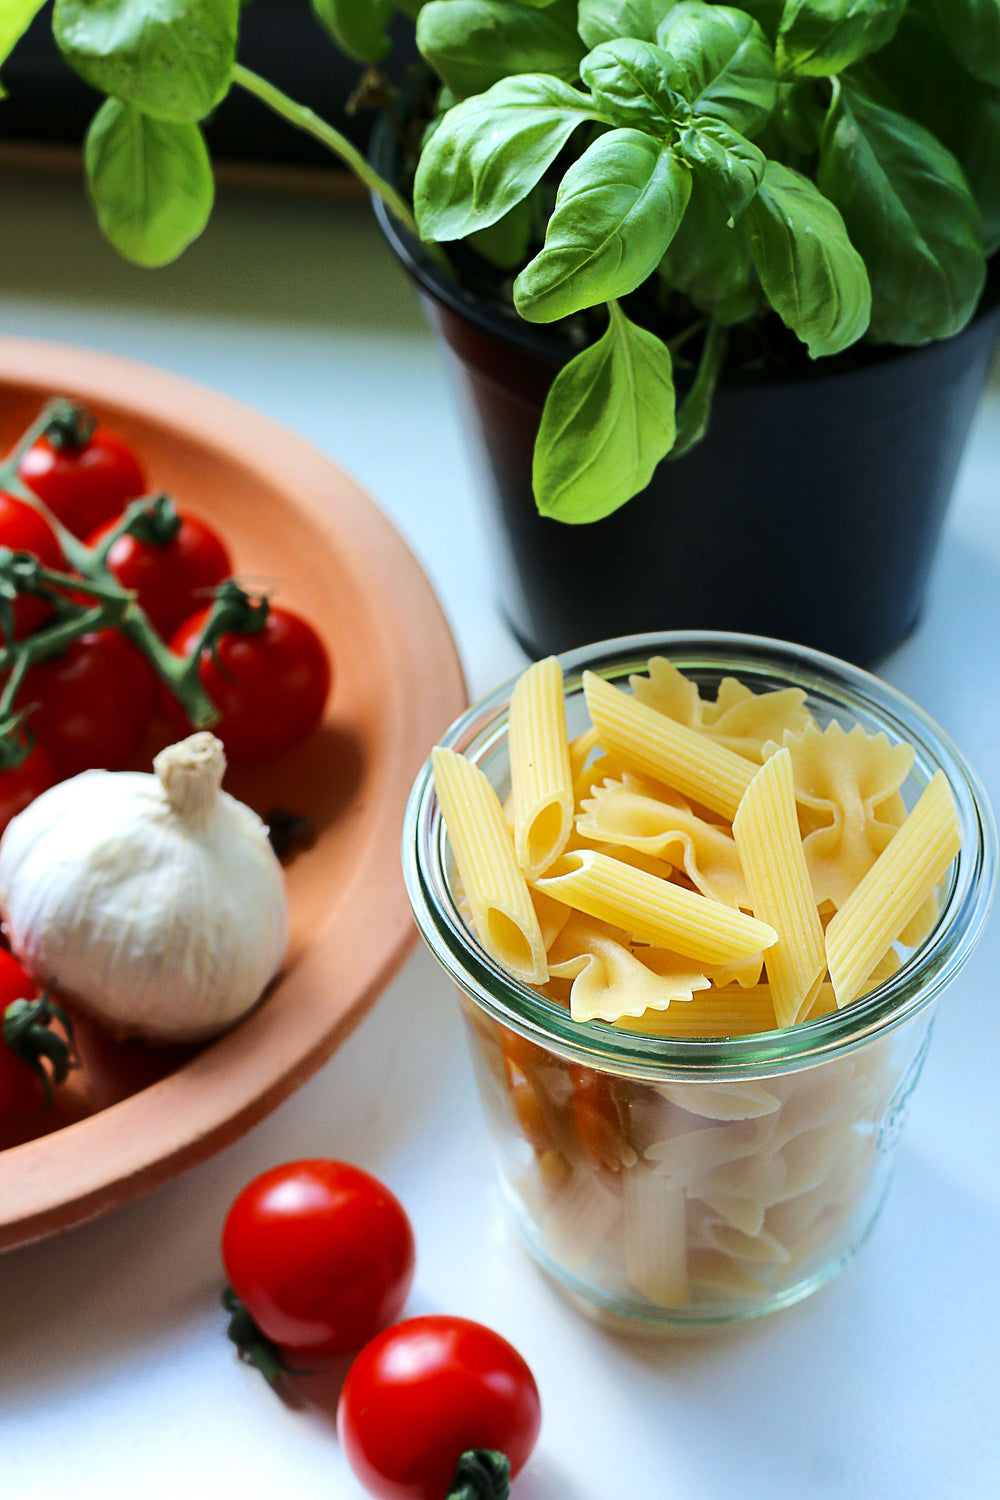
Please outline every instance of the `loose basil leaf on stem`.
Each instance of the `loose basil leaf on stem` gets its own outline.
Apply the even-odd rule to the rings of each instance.
[[[0,67],[5,62],[37,13],[42,7],[44,0],[6,0],[0,12]],[[0,85],[0,99],[6,96],[2,85]]]
[[[712,321],[707,331],[695,379],[677,414],[676,440],[669,456],[671,460],[681,457],[702,440],[708,428],[716,384],[724,362],[728,346],[728,327]]]
[[[53,34],[67,62],[92,86],[140,109],[149,116],[178,123],[193,123],[205,117],[228,93],[234,67],[240,7],[236,0],[118,0],[56,0],[53,16]]]
[[[557,0],[542,10],[514,0],[430,0],[419,13],[416,34],[418,50],[460,100],[480,93],[508,76],[522,73],[547,74],[570,83],[577,78],[584,49],[576,30],[576,6],[573,0]]]
[[[956,159],[929,131],[899,112],[876,104],[845,79],[836,94],[822,143],[818,175],[819,188],[839,208],[852,242],[865,260],[872,288],[871,337],[900,345],[917,345],[952,335],[964,327],[974,312],[985,281],[986,267],[979,210]]]
[[[662,136],[672,133],[673,121],[679,112],[688,117],[691,110],[677,88],[686,80],[678,72],[669,53],[647,42],[628,39],[621,39],[598,46],[587,55],[580,67],[581,77],[593,94],[596,104],[615,125],[634,127]]]
[[[311,0],[312,9],[317,18],[339,48],[356,61],[372,64],[381,61],[391,49],[387,29],[394,10],[393,0]]]
[[[717,117],[744,134],[753,134],[765,124],[773,110],[776,94],[776,78],[772,49],[759,25],[745,12],[725,6],[709,5],[694,0],[674,6],[658,29],[657,42],[671,54],[687,81],[682,91],[696,114]]]
[[[955,56],[974,77],[1000,89],[1000,3],[996,0],[933,0],[935,11],[950,48]]]
[[[520,274],[514,284],[514,301],[519,314],[532,322],[548,322],[634,291],[655,269],[681,221],[690,190],[690,170],[664,142],[634,130],[621,129],[602,135],[566,172],[558,191],[543,248]]]
[[[109,98],[95,115],[87,134],[84,153],[88,188],[102,232],[122,255],[138,264],[152,268],[173,260],[202,232],[210,216],[214,195],[214,182],[209,154],[199,127],[153,119],[129,105]]]
[[[578,28],[580,35],[589,48],[594,48],[602,43],[624,38],[655,42],[659,26],[677,0],[579,0]]]
[[[757,311],[761,302],[761,293],[750,252],[749,237],[742,220],[733,227],[727,222],[728,214],[722,202],[706,179],[695,176],[688,205],[680,226],[658,270],[666,285],[684,294],[697,310],[710,316],[714,322],[728,325],[743,321]]]
[[[908,0],[787,0],[776,42],[776,60],[779,73],[824,76],[838,73],[890,41],[904,13]]]
[[[784,322],[807,346],[811,358],[837,353],[860,338],[868,326],[871,307],[871,291],[864,262],[851,243],[839,211],[810,180],[774,161],[768,161],[761,185],[743,217],[749,231],[753,261],[768,300]]]
[[[676,150],[694,169],[708,180],[716,190],[734,221],[741,215],[755,194],[763,176],[766,159],[760,150],[722,120],[695,116],[678,134]]]
[[[442,242],[460,238],[497,222],[532,190],[574,131],[583,121],[602,121],[590,98],[559,80],[545,75],[525,74],[502,80],[482,95],[464,101],[447,112],[422,151],[414,182],[414,207],[421,236]]]
[[[564,522],[578,524],[598,520],[614,512],[647,485],[657,464],[671,448],[675,437],[675,411],[670,352],[659,338],[631,322],[614,302],[609,303],[609,326],[598,342],[580,352],[558,373],[547,397],[534,450],[533,487],[540,514]]]

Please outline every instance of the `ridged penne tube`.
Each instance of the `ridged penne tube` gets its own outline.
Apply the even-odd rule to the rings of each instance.
[[[774,1009],[769,986],[761,985],[745,990],[710,990],[693,996],[690,1002],[664,1010],[647,1010],[637,1017],[629,1017],[614,1023],[618,1029],[634,1031],[646,1035],[682,1038],[716,1038],[751,1035],[775,1029]]]
[[[484,773],[461,755],[438,746],[431,752],[435,786],[458,870],[479,939],[488,952],[516,978],[528,984],[542,984],[547,978],[547,963],[542,934],[526,882],[516,860],[513,839],[498,798]]]
[[[550,1205],[542,1220],[542,1227],[552,1253],[564,1266],[584,1265],[597,1251],[622,1217],[622,1201],[604,1185],[599,1175],[585,1167],[577,1167],[566,1185]]]
[[[757,770],[754,763],[713,742],[710,738],[663,715],[590,672],[583,673],[583,685],[589,711],[603,748],[629,765],[730,819],[734,816],[742,796]]]
[[[839,1007],[843,1008],[860,994],[873,967],[902,932],[943,877],[961,847],[961,833],[951,791],[943,771],[936,771],[908,818],[831,921],[826,934],[827,960]]]
[[[577,910],[626,930],[639,940],[711,964],[723,964],[767,949],[777,940],[777,933],[766,923],[595,851],[581,850],[562,857],[551,873],[536,882],[538,888]]]
[[[555,656],[534,663],[520,677],[510,700],[508,741],[514,812],[515,849],[520,866],[529,880],[544,872],[562,852],[572,827],[574,798],[573,780],[566,729],[562,670]]]
[[[755,916],[775,928],[779,939],[766,953],[767,972],[778,1026],[791,1026],[810,1008],[827,969],[824,937],[811,887],[798,824],[791,757],[786,747],[773,754],[755,775],[741,801],[732,826]]]
[[[632,1285],[653,1304],[666,1307],[680,1306],[688,1301],[686,1218],[684,1190],[672,1187],[660,1177],[639,1165],[623,1174],[625,1256],[626,1270]]]

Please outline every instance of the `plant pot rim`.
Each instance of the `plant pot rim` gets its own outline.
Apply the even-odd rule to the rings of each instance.
[[[422,242],[410,233],[392,214],[375,191],[371,195],[375,216],[390,246],[422,291],[486,332],[550,364],[555,371],[580,351],[558,332],[563,321],[545,325],[531,324],[476,295],[432,261]],[[838,355],[826,356],[784,371],[772,370],[763,375],[748,371],[725,371],[721,379],[728,385],[742,385],[783,387],[801,382],[834,378],[864,369],[925,357],[946,340],[935,340],[919,346],[866,344],[860,341]],[[377,119],[370,138],[369,159],[379,173],[395,184],[397,173],[397,140],[388,115],[383,112]],[[987,260],[987,279],[974,315],[966,327],[950,337],[959,339],[969,326],[1000,306],[1000,251]]]

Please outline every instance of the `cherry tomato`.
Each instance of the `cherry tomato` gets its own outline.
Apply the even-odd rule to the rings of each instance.
[[[37,440],[20,461],[18,472],[22,479],[74,535],[83,539],[107,521],[120,514],[127,502],[147,492],[146,477],[139,461],[127,443],[110,429],[98,423],[88,441],[81,444],[65,443],[55,447],[46,436]]]
[[[139,603],[160,635],[168,639],[192,613],[203,606],[212,589],[232,573],[231,559],[222,541],[210,527],[196,517],[182,512],[180,528],[173,540],[162,545],[142,541],[131,535],[121,535],[111,546],[107,560],[109,569],[125,587],[136,591]],[[88,546],[97,547],[114,524],[114,519],[88,537]]]
[[[305,738],[319,725],[330,686],[331,670],[325,647],[312,627],[298,615],[279,606],[271,606],[265,625],[254,633],[225,633],[215,644],[214,653],[203,651],[199,678],[222,717],[210,728],[222,741],[231,762],[262,761],[285,752]],[[204,609],[185,622],[172,639],[172,649],[183,657],[189,656],[211,610]],[[165,697],[167,711],[180,728],[186,721],[175,702]]]
[[[0,1122],[19,1121],[40,1114],[46,1102],[43,1084],[32,1066],[0,1039]],[[8,951],[0,949],[0,1021],[11,1003],[18,999],[32,999],[36,994],[36,985]]]
[[[24,761],[12,768],[0,768],[0,835],[5,830],[9,822],[41,793],[53,785],[57,779],[55,769],[47,752],[37,742]]]
[[[144,656],[118,631],[110,628],[78,637],[63,654],[30,666],[18,697],[18,707],[31,707],[29,723],[62,779],[89,768],[120,769],[128,763],[150,724],[156,703],[156,679]]]
[[[64,565],[61,548],[52,527],[32,505],[0,490],[0,544],[13,550],[30,552],[48,568],[59,569]],[[51,607],[45,600],[22,594],[13,605],[15,633],[17,638],[22,638],[36,630],[52,615]]]
[[[353,1352],[399,1314],[412,1282],[415,1260],[414,1237],[404,1209],[389,1190],[363,1170],[334,1160],[298,1160],[270,1169],[252,1181],[235,1200],[226,1219],[222,1239],[222,1257],[231,1286],[261,1331],[290,1356],[289,1365],[296,1369],[304,1361]]]
[[[470,1449],[500,1450],[509,1459],[513,1476],[523,1467],[537,1440],[541,1417],[538,1390],[526,1362],[508,1342],[487,1327],[461,1318],[436,1315],[410,1319],[385,1331],[364,1348],[349,1371],[338,1406],[338,1432],[347,1457],[361,1484],[381,1500],[445,1500],[460,1455]]]

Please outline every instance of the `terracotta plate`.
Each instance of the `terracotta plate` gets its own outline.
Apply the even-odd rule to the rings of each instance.
[[[286,966],[262,1004],[232,1031],[202,1049],[164,1051],[136,1044],[116,1045],[86,1028],[81,1035],[86,1064],[61,1118],[74,1120],[42,1138],[0,1151],[0,1249],[26,1243],[120,1205],[206,1157],[243,1133],[314,1072],[362,1017],[412,946],[415,934],[403,888],[398,851],[402,813],[409,786],[427,750],[466,702],[455,646],[429,584],[398,534],[362,492],[323,455],[262,416],[213,392],[142,366],[87,351],[0,339],[0,440],[5,450],[52,393],[80,398],[133,443],[147,465],[150,481],[217,526],[231,547],[240,576],[309,616],[325,639],[335,664],[335,683],[323,726],[310,741],[269,766],[228,775],[226,787],[263,812],[278,804],[312,817],[316,842],[288,865],[293,940]]]

